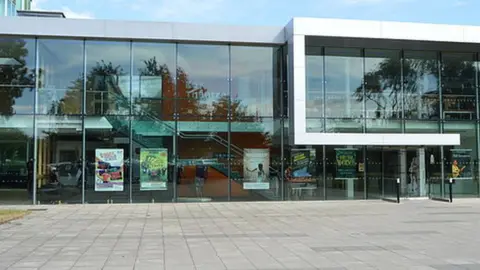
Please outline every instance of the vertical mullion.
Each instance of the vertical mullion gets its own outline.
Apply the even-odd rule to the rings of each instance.
[[[405,57],[404,50],[401,50],[400,53],[400,77],[401,97],[401,115],[400,113],[401,118],[400,120],[402,133],[406,133],[405,113],[405,86],[404,82],[405,80],[404,75],[405,77],[404,70],[404,63]]]
[[[366,129],[367,123],[367,115],[366,96],[366,82],[365,78],[366,68],[366,52],[365,48],[362,48],[361,52],[362,64],[362,75],[363,79],[362,88],[362,100],[363,100],[362,104],[363,116],[362,118],[363,122],[362,129],[362,133],[367,133],[367,127]]]
[[[227,155],[228,159],[227,170],[228,186],[227,184],[228,191],[227,200],[230,201],[231,199],[231,160],[232,162],[231,153],[231,126],[232,118],[231,105],[232,91],[231,87],[232,81],[232,61],[231,44],[229,44],[228,47],[229,62],[228,73],[228,92],[227,119],[228,123],[227,138],[228,143],[227,144]]]
[[[324,46],[322,49],[322,60],[323,68],[322,73],[323,71],[322,77],[323,99],[323,114],[322,112],[323,117],[322,122],[323,120],[323,130],[326,134],[327,131],[326,126],[327,121],[326,110],[326,100],[327,96],[326,94],[327,90],[326,71],[327,68],[326,63],[326,50]],[[322,170],[323,188],[322,186],[324,200],[326,200],[327,196],[326,191],[326,185],[327,181],[326,176],[326,162],[325,157],[326,159],[325,150],[326,150],[325,145],[322,145],[322,164],[323,168]]]
[[[281,125],[280,136],[281,146],[280,153],[281,157],[280,158],[280,169],[279,176],[280,184],[279,182],[280,188],[280,192],[281,196],[280,200],[283,201],[285,200],[284,187],[285,184],[284,179],[285,163],[284,165],[285,158],[284,160],[285,152],[285,139],[284,135],[285,127],[285,120],[284,105],[285,97],[284,99],[285,91],[285,87],[286,83],[285,72],[288,67],[286,66],[285,55],[285,43],[281,48],[280,66],[281,70],[280,75],[280,82],[281,82],[279,91],[280,93],[279,99],[280,97],[280,127]]]
[[[38,104],[39,77],[40,73],[39,68],[39,55],[38,42],[38,38],[35,38],[35,86],[33,102],[34,103],[33,118],[32,125],[33,123],[33,138],[34,142],[33,165],[33,182],[32,195],[33,205],[37,204],[37,200],[36,196],[37,190],[37,165],[38,160],[37,156],[38,152],[38,142],[37,138],[38,136],[38,132],[36,126],[36,119]]]
[[[178,164],[177,163],[177,153],[178,133],[179,135],[178,128],[178,120],[179,122],[177,110],[178,104],[178,71],[177,73],[178,65],[178,43],[175,43],[174,62],[175,62],[174,75],[175,80],[174,81],[174,94],[173,101],[174,109],[173,114],[174,128],[174,132],[172,140],[173,140],[172,159],[172,166],[173,170],[172,174],[173,180],[172,179],[173,191],[173,196],[172,201],[175,202],[177,201],[177,177],[179,177],[177,174],[178,169],[177,168]]]
[[[130,95],[129,100],[129,115],[128,120],[129,118],[129,179],[130,177],[129,184],[129,203],[132,203],[132,195],[133,193],[132,188],[133,182],[132,180],[133,176],[133,117],[134,119],[133,112],[133,98],[132,94],[133,82],[133,60],[134,62],[133,55],[133,41],[130,41],[129,51],[130,51],[130,76],[129,88],[130,86],[129,95]]]
[[[479,53],[475,53],[475,95],[476,119],[475,123],[476,131],[476,138],[477,154],[476,158],[477,162],[477,173],[474,175],[474,179],[479,179],[480,167],[479,157],[480,155],[480,143],[479,122],[480,117],[479,98],[479,61],[480,61],[479,57]],[[480,184],[478,180],[477,183],[477,196],[480,196]]]
[[[86,131],[85,127],[86,111],[86,85],[87,81],[86,77],[87,71],[87,58],[86,41],[84,38],[83,43],[83,74],[82,97],[82,110],[81,108],[82,114],[82,165],[81,163],[82,169],[81,177],[82,185],[82,204],[86,203],[85,202],[85,180],[86,174],[85,176],[86,168]]]
[[[444,133],[443,124],[444,119],[443,114],[443,91],[442,72],[443,74],[442,53],[438,52],[437,58],[438,72],[438,78],[439,84],[438,82],[439,102],[439,133],[443,134]],[[441,190],[441,197],[443,198],[445,195],[445,167],[444,169],[445,163],[444,146],[440,146],[441,148],[441,159],[440,157],[441,165],[441,182],[440,186]]]

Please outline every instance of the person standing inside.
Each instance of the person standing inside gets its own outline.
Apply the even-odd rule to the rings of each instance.
[[[27,162],[27,187],[28,197],[31,199],[33,199],[33,195],[34,177],[34,162],[33,158],[30,158]]]
[[[199,161],[196,165],[195,170],[195,181],[196,193],[197,197],[203,198],[203,190],[205,181],[207,178],[208,170],[208,166],[204,165],[203,161]]]

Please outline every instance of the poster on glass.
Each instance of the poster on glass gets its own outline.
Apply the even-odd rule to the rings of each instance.
[[[166,148],[154,148],[150,149],[142,148],[140,151],[140,190],[144,191],[149,190],[167,190],[168,170],[168,152]]]
[[[452,162],[451,169],[451,177],[455,180],[471,180],[473,175],[471,163],[472,149],[451,149]]]
[[[269,149],[244,149],[244,178],[243,189],[270,189],[269,174],[270,158],[269,153]]]
[[[123,149],[95,149],[95,191],[123,191],[124,187],[124,153]]]
[[[309,183],[312,176],[310,172],[311,161],[312,159],[312,154],[310,149],[292,149],[292,154],[291,159],[292,169],[291,167],[292,173],[292,177],[298,181],[301,179],[305,180]]]
[[[357,168],[357,164],[356,157],[357,149],[351,148],[335,148],[336,156],[336,175],[335,180],[350,180],[357,179],[356,173]]]

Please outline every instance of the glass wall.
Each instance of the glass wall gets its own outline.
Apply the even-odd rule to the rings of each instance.
[[[34,123],[33,111],[34,107],[34,95],[36,84],[36,76],[38,71],[36,67],[36,43],[34,39],[9,37],[10,38],[0,38],[0,141],[0,203],[17,204],[30,204],[33,196],[34,186]]]
[[[26,39],[9,37],[0,39],[0,95],[2,121],[0,149],[1,170],[0,179],[0,203],[32,203],[33,196],[40,204],[63,203],[118,203],[141,202],[146,203],[180,201],[277,200],[282,198],[282,114],[274,115],[274,98],[280,100],[284,70],[279,62],[283,60],[281,47],[159,43],[95,40]]]
[[[405,179],[401,194],[407,196],[446,195],[445,179],[454,178],[454,196],[479,196],[479,131],[478,97],[478,53],[435,52],[356,48],[312,47],[306,49],[306,101],[307,132],[352,133],[453,133],[461,135],[461,144],[453,147],[436,147],[417,149],[405,147],[378,148],[361,145],[322,146],[318,145],[295,146],[289,143],[287,64],[286,49],[280,46],[258,46],[61,39],[3,37],[0,43],[0,203],[73,203],[131,203],[222,201],[373,199],[392,194],[397,178]]]
[[[306,46],[306,132],[348,133],[449,133],[460,134],[462,144],[452,147],[409,148],[408,146],[384,148],[380,147],[325,146],[323,162],[324,166],[323,174],[325,194],[326,199],[343,198],[379,198],[395,193],[395,183],[397,178],[402,180],[401,193],[405,196],[445,196],[447,191],[446,180],[452,177],[455,181],[453,191],[455,196],[479,196],[478,132],[479,128],[478,103],[479,78],[478,53],[376,49],[366,48],[338,48],[315,46]],[[351,178],[357,180],[348,186],[348,181],[336,181],[336,174],[341,173],[337,152],[345,152],[344,148],[357,149],[356,153],[351,153],[350,158],[355,157],[357,167]]]

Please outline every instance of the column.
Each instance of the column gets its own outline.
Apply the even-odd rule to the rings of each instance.
[[[418,188],[420,197],[424,197],[427,195],[426,192],[426,163],[425,148],[421,147],[422,148],[418,148],[417,152],[418,162],[418,176],[417,174],[419,187]]]
[[[408,194],[408,177],[407,170],[408,172],[407,156],[406,149],[403,148],[399,150],[399,161],[400,167],[399,165],[399,170],[400,186],[401,194]]]

